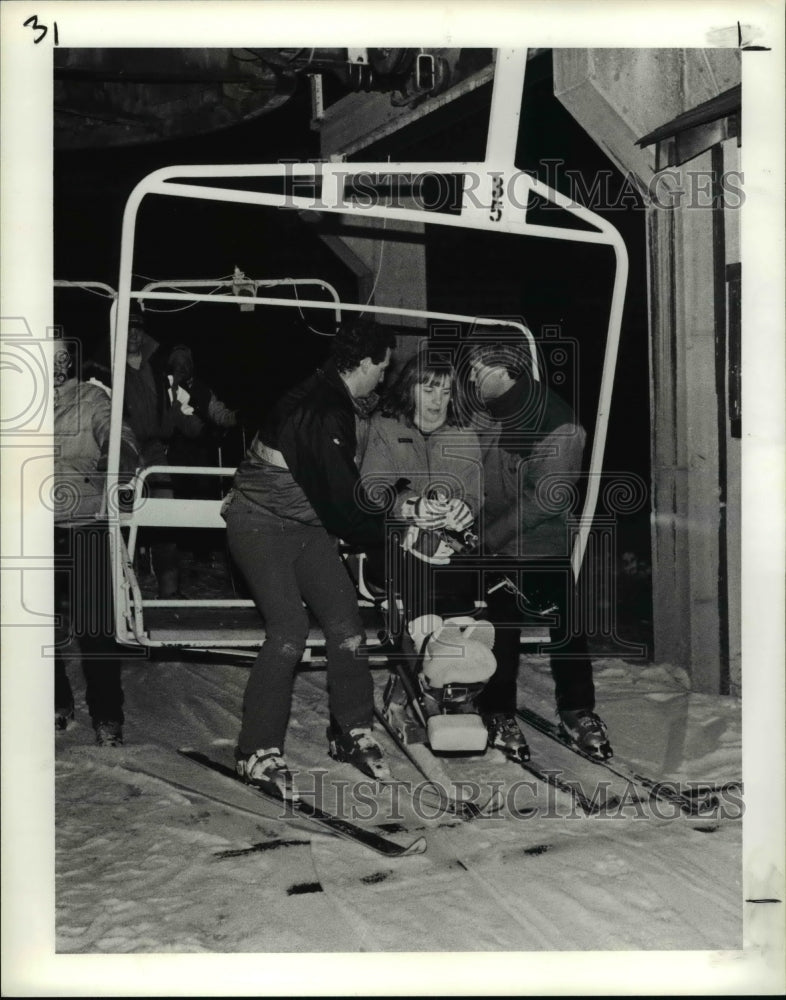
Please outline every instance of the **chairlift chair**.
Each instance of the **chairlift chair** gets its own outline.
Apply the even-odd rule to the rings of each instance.
[[[291,211],[311,211],[318,193],[320,213],[377,220],[383,224],[403,221],[612,247],[615,269],[597,413],[592,442],[587,489],[571,556],[572,572],[579,575],[597,502],[628,271],[627,251],[620,233],[606,220],[515,168],[514,158],[526,64],[526,50],[499,50],[496,55],[486,156],[482,162],[349,163],[343,162],[172,166],[155,171],[142,179],[129,196],[123,216],[119,278],[114,322],[112,420],[108,465],[109,492],[118,477],[129,314],[132,301],[210,303],[213,307],[239,304],[229,284],[204,293],[197,280],[152,282],[135,291],[132,271],[138,212],[148,195],[215,201]],[[264,630],[250,600],[208,601],[163,601],[143,598],[133,570],[133,552],[138,528],[153,526],[221,528],[220,501],[149,500],[142,495],[142,483],[156,469],[148,469],[140,476],[131,511],[120,511],[109,523],[117,641],[128,646],[167,646],[247,652],[263,642]],[[407,178],[427,174],[461,176],[462,202],[459,213],[358,201],[352,197],[352,181],[377,176]],[[281,298],[270,294],[272,282],[258,281],[242,301],[262,307],[328,310],[336,317],[353,313],[511,328],[511,322],[475,316],[342,301],[328,290],[330,300]],[[538,225],[527,221],[527,198],[521,199],[522,188],[573,215],[583,228]],[[270,193],[231,187],[233,179],[280,178],[284,183],[282,192]],[[166,467],[168,473],[229,476],[231,469]],[[307,659],[316,655],[324,639],[314,627],[307,642]],[[518,323],[522,335],[528,339],[537,373],[537,351],[531,332]],[[507,197],[508,184],[515,178],[519,186],[516,205]],[[367,629],[371,646],[378,645],[376,622]]]

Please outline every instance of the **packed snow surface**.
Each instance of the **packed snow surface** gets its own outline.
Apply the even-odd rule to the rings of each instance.
[[[564,794],[547,788],[493,750],[480,759],[442,761],[445,776],[477,781],[468,792],[485,798],[494,781],[506,797],[501,814],[464,823],[442,813],[427,793],[374,799],[346,765],[335,765],[326,755],[325,673],[311,666],[297,677],[286,751],[301,787],[323,785],[326,805],[338,805],[336,788],[360,825],[383,825],[385,835],[403,844],[424,834],[427,853],[393,860],[281,817],[251,790],[198,767],[175,752],[185,745],[231,758],[249,661],[188,657],[175,652],[171,661],[135,660],[124,666],[127,723],[123,748],[96,748],[84,704],[71,728],[56,737],[56,948],[59,953],[519,952],[595,950],[725,950],[742,946],[740,792],[718,812],[697,819],[676,815],[674,809],[648,802],[587,817]],[[616,753],[650,774],[683,782],[725,782],[741,778],[740,707],[738,700],[690,693],[679,671],[616,660],[597,661],[598,708],[607,722]],[[576,778],[590,796],[596,783],[611,779],[614,793],[625,792],[624,782],[532,733],[533,758]],[[520,675],[520,702],[552,715],[550,675],[544,657],[524,655]],[[393,775],[418,790],[419,775],[384,733]],[[79,670],[70,668],[80,704]],[[373,670],[380,689],[387,670]]]

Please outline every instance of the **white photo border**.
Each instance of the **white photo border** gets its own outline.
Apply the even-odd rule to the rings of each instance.
[[[742,53],[745,203],[742,219],[744,441],[743,445],[743,773],[745,786],[744,897],[784,896],[784,681],[783,677],[784,431],[784,31],[782,2],[675,0],[544,0],[540,2],[432,3],[379,0],[369,3],[297,0],[286,2],[15,2],[0,4],[2,128],[2,317],[23,317],[36,338],[53,326],[52,267],[52,34],[36,43],[35,25],[57,25],[60,46],[185,47],[246,45],[256,36],[268,47],[302,44],[306,24],[310,41],[341,46],[371,43],[576,48],[737,46],[741,35],[767,50]],[[402,955],[56,955],[54,951],[53,746],[50,714],[39,711],[48,690],[45,679],[24,666],[33,642],[46,644],[46,630],[6,627],[2,637],[3,994],[19,996],[336,995],[434,994],[603,995],[669,994],[738,995],[778,992],[783,988],[783,906],[746,906],[744,950],[732,952],[617,952]],[[39,519],[41,533],[52,532],[44,512],[24,508],[11,490],[2,491],[3,560],[15,551],[20,518]],[[2,440],[3,483],[15,482],[15,468],[36,444]],[[13,602],[24,599],[9,587],[3,594],[4,624],[13,619]],[[36,607],[52,601],[41,592]]]

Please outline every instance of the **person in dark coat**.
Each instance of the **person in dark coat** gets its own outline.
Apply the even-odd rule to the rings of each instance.
[[[519,658],[520,624],[526,616],[522,593],[534,609],[557,614],[560,624],[551,630],[551,643],[546,647],[555,684],[556,707],[561,727],[575,744],[589,754],[603,758],[612,756],[605,724],[595,712],[595,692],[586,636],[579,614],[572,614],[575,581],[569,565],[574,534],[571,515],[564,505],[552,502],[555,489],[569,492],[581,473],[586,434],[569,404],[532,373],[529,348],[522,342],[485,343],[470,351],[470,380],[491,424],[481,438],[484,459],[484,498],[482,538],[485,553],[517,562],[515,588],[501,587],[488,596],[489,618],[495,624],[496,636],[494,650],[499,666],[477,702],[486,715],[491,743],[513,758],[528,759],[529,750],[515,719]]]
[[[330,724],[328,729],[329,753],[374,777],[386,774],[382,751],[372,732],[373,690],[355,587],[337,550],[337,540],[359,549],[384,545],[387,515],[362,503],[357,465],[356,400],[367,399],[384,377],[395,338],[383,327],[357,324],[343,327],[335,338],[331,361],[280,398],[249,447],[223,508],[231,556],[245,577],[265,625],[266,639],[253,666],[245,692],[236,755],[238,773],[248,782],[286,799],[294,796],[292,778],[283,754],[295,670],[303,654],[309,630],[309,609],[323,628],[326,643]]]
[[[204,423],[189,404],[184,394],[173,389],[163,369],[164,363],[158,359],[159,345],[145,330],[144,320],[140,311],[134,310],[130,316],[124,394],[124,416],[134,433],[140,447],[144,466],[169,465],[168,447],[175,433],[191,440],[203,432]],[[151,545],[152,560],[160,599],[180,597],[180,578],[177,545],[168,529],[154,529],[154,540]],[[151,475],[148,481],[151,496],[172,499],[174,495],[172,477],[164,473]]]

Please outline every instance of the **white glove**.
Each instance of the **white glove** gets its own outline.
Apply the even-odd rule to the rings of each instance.
[[[194,409],[189,405],[190,398],[190,394],[180,386],[177,387],[176,396],[177,400],[181,405],[181,412],[185,415],[194,415]]]
[[[459,499],[454,499],[448,502],[448,515],[444,526],[450,531],[459,532],[470,526],[474,520],[474,516],[471,510],[465,502]]]
[[[445,526],[449,511],[449,506],[446,501],[429,499],[424,497],[418,497],[405,501],[402,507],[402,515],[404,519],[410,521],[416,526],[425,530],[435,530]]]
[[[185,416],[194,415],[194,409],[189,405],[190,399],[190,395],[183,387],[179,385],[175,387],[173,376],[168,375],[169,386],[168,393],[170,401],[174,406],[175,401],[180,404],[181,411]]]

